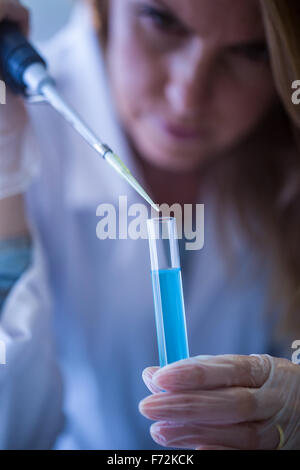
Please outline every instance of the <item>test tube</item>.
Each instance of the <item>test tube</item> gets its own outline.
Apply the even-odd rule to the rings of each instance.
[[[152,284],[154,301],[155,315],[160,366],[163,367],[168,364],[189,357],[185,312],[180,261],[177,234],[176,219],[171,217],[147,219],[148,238],[150,251]]]

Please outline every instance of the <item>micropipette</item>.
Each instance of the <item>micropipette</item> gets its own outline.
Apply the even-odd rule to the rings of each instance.
[[[155,210],[159,212],[159,208],[137,181],[119,157],[115,154],[111,148],[100,140],[82,119],[66,102],[59,93],[55,85],[55,81],[48,72],[46,62],[37,52],[22,34],[17,25],[8,21],[4,21],[0,23],[0,73],[6,82],[15,93],[18,93],[33,100],[42,100],[48,103],[82,136],[89,145],[127,181]]]

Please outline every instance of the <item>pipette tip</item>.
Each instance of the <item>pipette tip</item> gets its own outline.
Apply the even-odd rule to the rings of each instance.
[[[118,156],[112,152],[108,152],[105,156],[105,160],[129,183],[154,209],[155,211],[160,212],[159,206],[153,202],[150,197],[133,176],[129,170]]]
[[[159,213],[160,211],[160,209],[158,205],[156,204],[148,197],[147,199],[145,198],[147,201],[155,211]]]
[[[160,209],[158,205],[152,202],[151,205],[155,210],[155,211],[159,213],[160,211]]]
[[[157,204],[155,204],[153,200],[150,197],[140,185],[134,177],[130,174],[128,175],[124,175],[124,176],[130,185],[147,201],[156,212],[160,212],[160,210]]]

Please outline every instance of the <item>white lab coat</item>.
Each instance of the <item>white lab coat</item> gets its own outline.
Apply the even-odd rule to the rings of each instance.
[[[147,240],[99,240],[96,236],[96,208],[101,203],[113,203],[117,208],[119,195],[128,195],[128,204],[142,201],[96,153],[47,105],[30,105],[31,125],[41,157],[40,174],[26,194],[28,214],[35,232],[35,257],[33,265],[22,277],[11,292],[3,310],[0,322],[0,336],[7,344],[7,364],[0,367],[0,448],[119,449],[159,449],[149,435],[150,422],[138,413],[138,402],[149,394],[140,376],[144,368],[158,363],[148,244]],[[267,353],[289,357],[288,343],[274,341],[274,331],[278,313],[267,316],[263,315],[267,274],[263,269],[251,277],[252,256],[232,220],[228,222],[237,241],[238,262],[234,279],[228,276],[214,232],[212,205],[207,201],[199,200],[205,203],[205,249],[186,253],[183,264],[183,277],[190,355],[231,353],[238,354]],[[112,146],[142,182],[139,170],[131,155],[115,117],[107,83],[100,48],[93,30],[89,10],[81,5],[75,12],[68,27],[42,48],[61,93],[81,114],[103,140]]]

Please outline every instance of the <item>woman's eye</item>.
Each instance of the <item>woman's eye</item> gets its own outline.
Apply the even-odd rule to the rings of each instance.
[[[253,44],[250,45],[238,46],[230,48],[229,52],[233,56],[234,56],[246,59],[253,62],[268,62],[269,60],[269,53],[266,44],[256,44],[252,45]]]
[[[185,32],[184,28],[177,20],[177,19],[170,14],[159,9],[148,6],[140,6],[138,13],[140,17],[150,21],[156,28],[162,31],[167,32],[174,34],[177,34]]]

